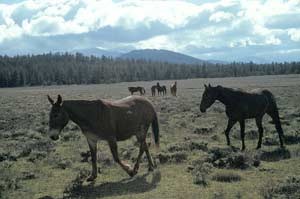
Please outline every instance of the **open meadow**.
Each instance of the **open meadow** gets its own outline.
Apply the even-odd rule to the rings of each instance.
[[[169,87],[173,81],[159,81],[161,85],[166,85],[168,90],[167,95],[151,97],[150,87],[158,81],[146,82],[127,82],[112,84],[8,88],[0,89],[0,198],[28,199],[35,198],[107,198],[120,199],[131,198],[135,199],[150,198],[186,198],[300,198],[300,75],[282,75],[280,76],[266,76],[178,80],[178,97],[171,96]],[[146,156],[143,156],[139,172],[135,177],[131,178],[114,162],[107,143],[103,141],[98,141],[98,178],[93,182],[87,182],[86,179],[91,170],[91,161],[87,142],[80,130],[74,123],[70,122],[62,132],[59,141],[53,141],[47,136],[49,113],[51,106],[47,99],[47,93],[54,99],[59,94],[65,99],[82,99],[86,100],[103,99],[113,100],[122,98],[130,95],[127,86],[143,86],[146,90],[146,97],[153,103],[158,114],[160,129],[160,150],[155,149],[150,127],[147,142],[152,142],[150,151],[158,167],[154,172],[148,172]],[[264,131],[263,144],[260,150],[255,149],[258,139],[258,134],[254,119],[246,121],[246,148],[245,152],[240,151],[241,145],[239,125],[235,125],[230,134],[232,144],[232,148],[227,147],[224,133],[227,123],[224,106],[218,102],[208,109],[206,113],[201,113],[199,107],[204,85],[209,84],[246,89],[263,88],[269,89],[274,95],[277,101],[283,129],[285,134],[286,148],[280,149],[278,135],[270,117],[265,115],[263,123]],[[133,164],[138,154],[138,146],[134,137],[126,141],[119,143],[119,152],[122,160]]]

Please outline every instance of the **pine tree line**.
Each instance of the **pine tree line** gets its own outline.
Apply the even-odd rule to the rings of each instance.
[[[125,81],[143,81],[152,80],[175,79],[197,78],[218,77],[261,75],[294,74],[300,74],[300,62],[273,63],[267,64],[242,63],[218,64],[204,63],[196,65],[178,64],[159,62],[154,62],[147,60],[129,60],[115,59],[102,56],[101,58],[93,56],[88,57],[81,54],[71,54],[47,53],[49,54],[36,55],[16,56],[12,57],[6,56],[0,56],[0,87],[34,86],[37,85],[87,84],[110,83]]]

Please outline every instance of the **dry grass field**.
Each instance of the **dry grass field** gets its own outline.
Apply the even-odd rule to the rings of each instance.
[[[169,85],[174,81],[160,81],[160,85],[167,85],[168,91],[166,96],[151,97],[150,87],[157,82],[138,82],[96,85],[78,85],[0,89],[0,198],[20,198],[24,199],[39,198],[112,198],[116,199],[133,198],[185,198],[300,198],[300,75],[288,75],[284,76],[266,76],[231,78],[198,79],[182,80],[178,81],[178,97],[170,96]],[[70,122],[63,131],[59,140],[55,142],[49,139],[47,134],[50,105],[46,97],[47,93],[56,98],[57,94],[61,94],[64,99],[107,99],[111,100],[123,98],[129,95],[127,86],[143,85],[146,89],[146,97],[152,101],[158,113],[160,128],[160,151],[151,146],[150,151],[159,167],[153,172],[148,172],[146,159],[144,157],[138,174],[131,179],[113,160],[106,142],[98,141],[98,158],[99,174],[95,182],[90,183],[85,180],[91,169],[91,164],[86,140],[76,125]],[[265,130],[262,149],[255,150],[256,144],[258,140],[257,129],[253,120],[246,121],[246,148],[245,152],[240,152],[241,142],[239,136],[239,128],[237,124],[230,133],[233,149],[226,146],[224,131],[227,123],[223,105],[217,101],[206,113],[200,113],[199,106],[205,83],[240,88],[247,90],[258,88],[266,88],[273,92],[278,104],[284,132],[286,136],[286,149],[280,149],[278,136],[269,116],[265,115],[263,124]],[[138,155],[138,149],[135,138],[119,143],[119,152],[123,160],[132,163]],[[152,138],[152,133],[149,132],[148,143]]]

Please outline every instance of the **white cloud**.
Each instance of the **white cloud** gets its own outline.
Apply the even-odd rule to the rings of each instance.
[[[248,1],[244,0],[239,1],[235,0],[205,1],[206,2],[190,0],[186,1],[173,0],[169,1],[160,0],[152,1],[127,0],[123,1],[101,0],[25,0],[18,3],[0,4],[0,44],[5,48],[14,51],[16,47],[9,42],[16,38],[20,41],[27,39],[40,42],[23,42],[24,46],[29,45],[26,49],[35,49],[44,48],[53,51],[53,38],[58,38],[66,49],[95,45],[107,49],[114,48],[148,48],[167,49],[190,54],[196,56],[202,56],[204,50],[207,55],[214,56],[217,48],[217,55],[226,55],[228,50],[240,55],[238,52],[247,52],[240,49],[259,47],[266,51],[273,48],[292,48],[300,41],[299,25],[300,1],[296,0],[285,1],[281,0]],[[227,51],[222,52],[225,48]]]
[[[224,21],[225,20],[229,20],[233,18],[235,16],[232,14],[227,12],[219,11],[221,12],[217,12],[211,15],[209,19],[209,21],[218,22]]]
[[[292,29],[288,30],[288,35],[290,36],[291,40],[298,42],[300,41],[300,29]]]

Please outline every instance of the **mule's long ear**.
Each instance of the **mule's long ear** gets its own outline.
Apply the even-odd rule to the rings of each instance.
[[[207,89],[207,85],[205,83],[204,85],[205,89]]]
[[[51,98],[48,94],[47,96],[48,100],[51,104],[52,106],[54,103],[53,99],[51,99]]]
[[[211,88],[212,87],[210,83],[209,84],[208,86]]]
[[[57,105],[61,105],[62,101],[62,99],[61,95],[58,95],[57,102],[56,103]]]

